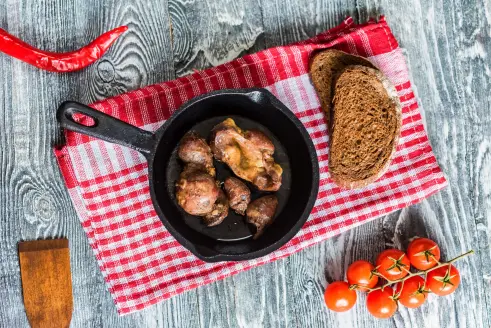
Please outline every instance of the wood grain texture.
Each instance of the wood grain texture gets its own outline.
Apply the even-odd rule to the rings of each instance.
[[[64,236],[70,240],[74,301],[72,327],[448,327],[489,327],[491,323],[491,252],[490,248],[491,214],[491,70],[489,62],[491,51],[491,3],[487,0],[318,0],[306,1],[284,0],[208,0],[129,1],[8,0],[0,3],[0,26],[37,46],[54,51],[66,51],[80,46],[104,31],[124,23],[131,28],[98,63],[80,72],[61,75],[43,72],[0,54],[0,254],[0,297],[7,306],[0,306],[0,327],[28,327],[22,302],[16,245],[19,240]],[[406,56],[414,88],[421,106],[428,134],[438,160],[450,183],[448,188],[420,204],[373,221],[287,258],[183,294],[133,315],[118,318],[115,308],[66,192],[51,151],[52,144],[60,142],[59,131],[54,116],[57,105],[67,99],[89,102],[225,62],[245,53],[306,38],[336,25],[348,14],[361,22],[380,13],[385,15]],[[472,248],[478,253],[456,264],[463,274],[461,286],[454,295],[442,298],[431,297],[426,305],[416,310],[401,309],[392,319],[383,321],[372,319],[364,308],[365,295],[361,295],[357,306],[351,312],[339,314],[328,312],[322,302],[323,291],[328,282],[343,279],[348,264],[358,259],[375,260],[376,254],[387,247],[405,247],[415,235],[430,237],[440,244],[446,259]]]
[[[290,43],[309,38],[332,27],[339,25],[347,16],[355,16],[357,4],[355,0],[335,0],[325,1],[321,0],[300,2],[296,0],[275,1],[267,0],[262,0],[262,7],[265,36],[265,43],[266,47],[270,47]]]
[[[225,0],[211,1],[189,0],[169,0],[169,13],[171,21],[173,39],[174,59],[177,76],[182,76],[191,73],[193,69],[201,69],[222,64],[249,52],[263,48],[260,36],[263,32],[262,26],[261,11],[259,0]]]

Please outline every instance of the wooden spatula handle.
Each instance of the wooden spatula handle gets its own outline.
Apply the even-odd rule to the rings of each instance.
[[[68,241],[67,239],[58,239],[54,240],[44,240],[21,242],[18,246],[24,303],[28,320],[32,328],[47,328],[69,327],[71,319],[73,307],[72,287]]]

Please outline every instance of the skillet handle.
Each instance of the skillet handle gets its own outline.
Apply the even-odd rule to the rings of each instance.
[[[153,151],[155,143],[155,135],[147,131],[138,128],[106,114],[91,108],[83,104],[72,101],[68,101],[61,104],[57,111],[57,119],[63,128],[127,147],[134,149],[138,151],[148,158]],[[89,127],[75,121],[72,115],[77,113],[83,114],[93,119],[95,123]]]

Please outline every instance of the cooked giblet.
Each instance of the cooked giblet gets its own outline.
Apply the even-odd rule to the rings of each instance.
[[[181,140],[178,151],[178,155],[181,160],[186,163],[192,163],[197,165],[201,165],[211,176],[215,177],[215,169],[213,165],[213,156],[210,148],[206,142],[206,140],[200,137],[197,133],[193,132],[188,132]]]
[[[176,197],[179,205],[188,213],[192,215],[202,216],[206,215],[212,211],[219,195],[220,189],[217,182],[208,172],[204,171],[202,166],[191,163],[186,165],[176,185]]]
[[[224,189],[227,196],[229,200],[229,204],[232,209],[236,212],[241,215],[245,215],[246,210],[248,205],[250,201],[250,195],[251,193],[248,187],[240,180],[234,177],[228,177],[224,183]]]
[[[213,156],[210,148],[204,139],[194,132],[189,132],[181,140],[178,151],[178,156],[186,165],[176,185],[176,195],[178,203],[186,212],[192,215],[202,216],[205,223],[209,226],[213,226],[221,223],[228,214],[228,200],[219,186],[219,182],[215,180],[215,169],[213,165]]]
[[[266,226],[267,226],[273,222],[274,216],[278,203],[276,196],[272,195],[268,195],[257,199],[253,201],[248,205],[246,213],[247,213],[247,221],[253,224],[258,228],[254,236],[254,239],[258,238],[263,232]]]
[[[270,139],[260,131],[254,130],[245,131],[239,128],[231,118],[228,118],[221,123],[215,126],[213,130],[210,142],[210,146],[216,159],[225,162],[237,176],[245,180],[253,183],[259,190],[270,191],[276,191],[280,188],[282,179],[282,168],[273,160],[274,146]]]
[[[207,226],[214,226],[219,224],[227,217],[228,213],[229,205],[229,201],[223,191],[219,188],[219,194],[211,212],[209,213],[203,218]]]

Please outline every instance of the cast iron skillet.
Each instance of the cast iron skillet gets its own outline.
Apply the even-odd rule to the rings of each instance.
[[[156,212],[166,228],[180,243],[199,258],[208,262],[245,260],[263,256],[279,248],[286,243],[298,232],[309,216],[317,196],[319,181],[319,172],[316,152],[313,144],[304,126],[287,107],[265,89],[248,89],[222,90],[199,96],[186,103],[169,118],[154,134],[138,128],[77,102],[64,102],[57,111],[57,118],[62,127],[77,132],[135,149],[145,156],[148,162],[148,168],[151,196]],[[256,229],[232,211],[223,223],[213,228],[206,227],[200,218],[186,214],[178,205],[175,199],[175,183],[182,169],[182,163],[177,159],[176,152],[180,139],[189,131],[193,129],[207,139],[211,128],[228,117],[232,117],[239,127],[246,129],[255,128],[261,130],[269,136],[275,145],[275,160],[284,168],[282,188],[276,193],[279,203],[273,224],[267,228],[262,236],[255,240],[251,238]],[[92,118],[96,124],[87,127],[74,121],[73,113],[80,113]],[[222,181],[232,173],[225,164],[215,161],[218,179]],[[250,185],[253,199],[265,194],[257,191]]]

